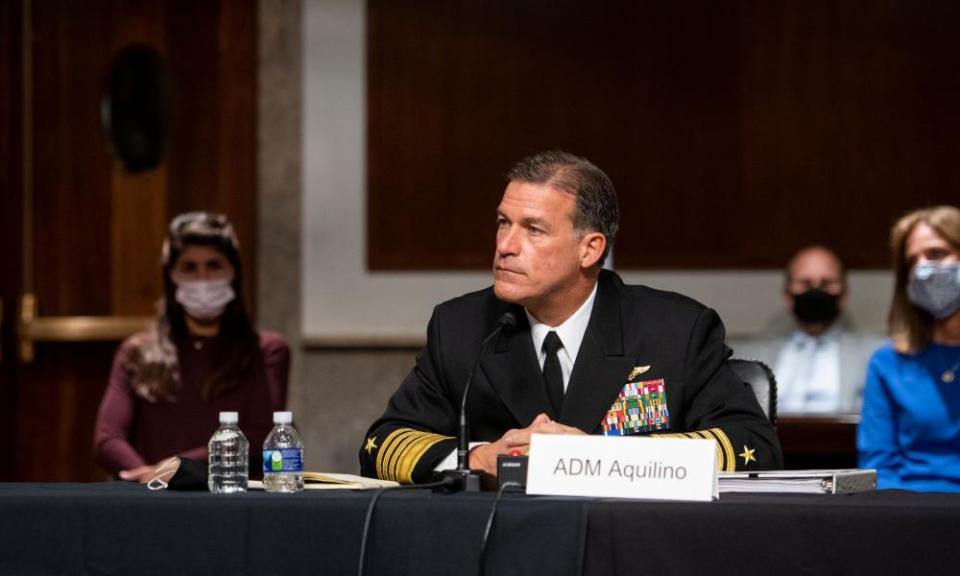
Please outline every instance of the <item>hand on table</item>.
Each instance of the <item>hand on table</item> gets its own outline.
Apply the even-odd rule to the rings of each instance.
[[[530,437],[532,433],[551,434],[571,434],[584,435],[583,431],[551,420],[546,414],[539,414],[528,427],[521,429],[512,429],[503,434],[499,439],[491,443],[477,446],[470,451],[468,465],[471,470],[481,470],[496,477],[497,471],[497,456],[501,454],[526,454],[529,449]]]

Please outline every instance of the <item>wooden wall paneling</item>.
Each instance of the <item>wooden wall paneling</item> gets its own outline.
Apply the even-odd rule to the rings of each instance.
[[[93,427],[96,413],[109,373],[112,358],[118,344],[114,342],[37,346],[35,362],[20,366],[21,397],[18,418],[17,449],[15,457],[17,481],[49,482],[54,481],[95,481],[107,479],[107,475],[95,465],[92,457]]]
[[[152,315],[163,288],[159,266],[162,242],[170,216],[166,210],[168,181],[169,143],[165,155],[156,169],[138,173],[132,173],[124,169],[119,160],[114,159],[111,166],[111,240],[110,244],[111,266],[111,313],[119,316]],[[126,48],[136,45],[147,45],[158,52],[169,71],[165,32],[167,24],[164,3],[155,1],[128,4],[111,14],[111,61]]]
[[[110,266],[109,252],[104,250],[110,243],[110,177],[111,163],[102,134],[99,113],[101,89],[111,53],[111,32],[104,3],[38,2],[33,4],[34,42],[34,111],[33,118],[34,162],[34,283],[41,315],[109,314],[111,309],[109,288]]]
[[[83,314],[150,314],[159,292],[159,244],[171,214],[191,209],[215,209],[231,215],[243,244],[250,298],[254,279],[255,182],[253,177],[255,117],[242,111],[252,109],[255,86],[253,2],[228,3],[155,0],[132,5],[104,0],[79,4],[65,1],[34,2],[34,109],[36,229],[36,285],[42,315]],[[94,418],[108,376],[116,342],[39,344],[34,363],[19,366],[16,378],[16,479],[30,481],[91,480],[105,477],[90,459]],[[137,176],[123,172],[110,156],[100,124],[99,105],[106,73],[118,49],[134,42],[150,43],[166,56],[174,83],[174,129],[162,168]],[[224,102],[231,103],[228,114],[220,111]]]
[[[3,322],[0,326],[0,436],[10,444],[16,439],[17,374],[15,320],[21,281],[21,261],[22,209],[20,192],[22,184],[22,15],[20,2],[0,2],[0,190],[0,263],[0,318]],[[15,460],[3,457],[0,461],[0,481],[12,481],[15,477]]]
[[[111,272],[110,276],[111,314],[119,316],[141,316],[154,314],[156,304],[163,291],[160,267],[162,240],[166,232],[169,219],[166,208],[167,167],[161,166],[155,170],[140,174],[131,174],[115,168],[111,177]]]
[[[590,157],[610,174],[621,195],[622,229],[615,255],[621,268],[780,268],[795,248],[814,241],[834,245],[853,267],[887,267],[886,236],[891,221],[904,211],[923,204],[954,202],[958,168],[953,159],[960,145],[956,105],[960,92],[953,64],[960,55],[960,37],[950,31],[960,8],[949,0],[876,2],[870,0],[795,2],[678,3],[649,0],[632,3],[566,1],[556,2],[486,3],[461,0],[450,2],[368,2],[367,74],[368,108],[368,266],[378,270],[488,268],[492,243],[492,213],[503,187],[501,175],[513,161],[535,150],[559,147]]]
[[[739,131],[737,56],[732,31],[736,26],[736,5],[728,3],[701,5],[695,9],[681,3],[649,2],[636,5],[631,13],[622,15],[613,10],[605,25],[593,27],[581,41],[586,42],[606,29],[613,32],[606,58],[615,61],[616,72],[606,77],[606,90],[615,95],[598,120],[607,137],[593,140],[584,153],[610,174],[617,189],[621,210],[621,228],[615,251],[617,267],[660,268],[684,268],[706,260],[712,268],[727,265],[744,250],[735,234],[728,233],[744,226],[744,213],[734,208],[743,204],[739,149],[728,142]]]
[[[33,165],[28,167],[33,174],[33,289],[37,295],[40,315],[110,315],[111,165],[100,125],[99,102],[111,50],[109,20],[104,3],[34,2],[33,6],[33,99]],[[36,346],[34,363],[20,365],[17,377],[16,479],[26,481],[90,480],[102,478],[91,459],[93,418],[109,372],[109,357],[98,363],[79,346]]]
[[[784,468],[788,470],[835,469],[857,468],[858,464],[858,456],[856,437],[858,418],[840,417],[833,418],[815,417],[795,417],[777,418],[777,430],[783,452]]]
[[[257,207],[256,174],[257,141],[256,136],[256,7],[254,1],[219,0],[220,13],[218,35],[217,65],[219,88],[217,108],[211,112],[218,116],[218,135],[220,150],[216,165],[217,179],[217,206],[230,215],[236,225],[246,274],[244,280],[247,311],[256,318],[256,286],[255,278],[256,262],[256,211]]]
[[[219,149],[216,124],[218,117],[210,112],[216,109],[218,92],[216,62],[217,38],[217,2],[188,2],[181,1],[168,3],[169,21],[178,23],[166,29],[171,72],[175,80],[175,122],[171,140],[170,183],[168,211],[172,215],[192,210],[211,209],[216,204],[217,172],[206,168],[215,164]]]
[[[760,216],[767,214],[776,226],[748,228],[749,241],[758,247],[755,259],[775,263],[799,245],[822,241],[837,246],[850,267],[886,267],[888,261],[886,245],[890,224],[902,213],[919,206],[956,201],[957,168],[952,159],[959,147],[956,101],[960,94],[953,62],[960,53],[960,41],[946,22],[957,22],[958,6],[950,2],[862,2],[789,4],[755,1],[741,3],[741,57],[743,81],[745,183]]]
[[[256,236],[255,111],[256,69],[254,4],[253,0],[197,2],[170,0],[168,18],[178,24],[167,28],[167,41],[172,71],[176,81],[176,122],[173,136],[168,211],[170,215],[190,210],[216,210],[227,214],[235,224],[246,272],[244,285],[248,309],[254,314],[255,284],[253,274]]]
[[[579,2],[487,4],[465,1],[426,6],[421,3],[370,3],[368,87],[369,117],[369,263],[373,269],[489,267],[492,248],[494,211],[504,186],[503,173],[518,158],[540,149],[561,148],[590,157],[610,174],[618,188],[626,217],[617,261],[681,258],[698,236],[683,234],[685,228],[720,227],[709,218],[738,188],[737,149],[723,145],[723,138],[736,128],[736,78],[722,73],[734,64],[735,46],[725,40],[736,14],[729,6],[716,5],[693,12],[673,3],[612,4]],[[650,220],[666,214],[675,215],[676,233],[665,234]],[[728,236],[716,233],[714,242],[697,246],[722,253]],[[714,61],[701,58],[708,47]]]

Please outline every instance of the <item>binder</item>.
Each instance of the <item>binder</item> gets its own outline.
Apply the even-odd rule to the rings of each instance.
[[[872,491],[876,489],[876,469],[822,469],[818,470],[798,470],[743,472],[718,472],[718,482],[719,492],[783,493],[804,493],[845,494]]]

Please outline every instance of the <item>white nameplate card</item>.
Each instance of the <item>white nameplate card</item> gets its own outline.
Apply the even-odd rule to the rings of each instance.
[[[639,437],[618,437],[534,434],[531,438],[526,491],[529,494],[704,501],[717,498],[716,445],[714,440],[678,439],[659,439]]]

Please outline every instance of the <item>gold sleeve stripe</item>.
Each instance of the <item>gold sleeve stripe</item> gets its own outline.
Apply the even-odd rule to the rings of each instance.
[[[386,464],[391,458],[399,443],[398,440],[400,440],[414,431],[410,429],[400,428],[393,431],[384,439],[378,452],[376,465],[377,471],[377,476],[381,479],[388,479],[386,472]]]
[[[672,433],[656,434],[658,433],[651,434],[647,437],[653,438],[682,439],[700,439],[704,436],[699,435],[695,432],[688,432],[686,433]],[[712,437],[708,439],[713,439]]]
[[[735,452],[729,439],[725,432],[719,428],[711,429],[718,438],[719,438],[725,454],[727,465],[726,467],[727,471],[736,471],[736,457]]]
[[[411,483],[413,471],[422,456],[433,446],[437,443],[453,437],[435,434],[409,428],[399,428],[390,433],[384,440],[378,452],[376,465],[377,475],[381,479],[397,481],[403,483]]]
[[[705,431],[714,436],[722,448],[724,457],[724,465],[722,468],[718,466],[718,470],[730,471],[731,472],[736,470],[736,463],[734,451],[727,435],[719,428],[712,428]]]
[[[413,430],[408,430],[405,434],[398,436],[395,447],[390,458],[385,461],[384,468],[385,479],[396,480],[396,467],[399,460],[410,445],[411,445],[424,433]]]
[[[378,476],[382,479],[387,479],[394,480],[394,470],[398,460],[408,446],[414,441],[427,433],[418,430],[407,428],[400,428],[391,433],[384,441],[378,455],[377,470]]]
[[[401,466],[405,467],[409,464],[412,475],[412,468],[416,464],[416,460],[410,465],[411,455],[416,453],[425,441],[429,442],[431,434],[417,431],[404,439],[404,443],[398,449],[394,455],[394,457],[388,464],[387,473],[391,480],[402,481],[400,472]],[[419,460],[419,455],[416,459]]]
[[[398,462],[394,474],[394,479],[402,483],[413,483],[412,475],[415,468],[423,455],[434,445],[444,440],[452,438],[453,437],[427,433],[419,436],[409,445],[403,453]]]
[[[429,448],[445,438],[438,435],[430,435],[419,438],[412,443],[400,459],[394,474],[395,478],[402,483],[413,483],[412,475],[416,465]]]
[[[708,430],[679,433],[656,434],[652,434],[648,437],[655,438],[688,439],[703,439],[714,440],[716,444],[716,450],[717,470],[721,471],[725,469],[728,471],[735,471],[735,460],[733,454],[733,450],[728,438],[722,430],[718,428],[708,429]]]
[[[378,455],[377,470],[378,476],[382,479],[393,479],[392,472],[393,463],[399,454],[403,449],[419,432],[415,430],[406,428],[401,428],[392,432],[384,441]]]

